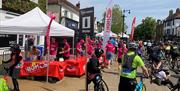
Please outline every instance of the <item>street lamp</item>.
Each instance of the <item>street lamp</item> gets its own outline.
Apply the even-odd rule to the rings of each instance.
[[[128,12],[126,13],[130,14],[130,10],[123,10],[122,14],[124,15],[122,15],[123,19],[123,26],[122,37],[123,39],[123,34],[125,31],[125,27],[124,29],[125,23],[125,17],[126,17],[125,13]]]

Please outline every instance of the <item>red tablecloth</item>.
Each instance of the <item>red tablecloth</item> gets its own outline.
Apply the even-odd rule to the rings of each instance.
[[[84,75],[85,74],[85,70],[87,59],[86,57],[77,57],[79,58],[67,60],[65,61],[67,66],[66,67],[65,71],[63,72],[65,72],[65,76],[79,76],[77,77]]]
[[[47,72],[47,68],[48,64],[46,61],[39,61],[35,62],[24,62],[24,63],[20,71],[20,76],[46,76]],[[66,67],[66,63],[65,62],[61,62],[54,61],[50,62],[49,67],[49,76],[51,77],[55,77],[59,79],[60,80],[64,78],[64,71]]]

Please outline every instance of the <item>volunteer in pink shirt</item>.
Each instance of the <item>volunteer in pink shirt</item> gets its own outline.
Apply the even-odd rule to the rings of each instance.
[[[64,42],[63,55],[64,60],[65,60],[69,59],[70,55],[70,46],[65,38],[64,41],[62,42]]]
[[[119,67],[121,65],[122,61],[123,51],[125,55],[126,53],[127,55],[128,50],[123,42],[121,45],[118,45],[118,59]]]
[[[94,48],[92,44],[90,43],[88,43],[87,46],[87,51],[88,55],[90,55],[91,56],[93,52]]]
[[[97,43],[97,48],[102,48],[102,44],[103,46],[102,41],[103,40],[99,40],[98,45]]]
[[[77,43],[76,48],[76,50],[77,56],[82,55],[83,55],[83,50],[82,45],[84,44],[84,40],[82,39]]]
[[[110,69],[110,64],[112,61],[114,57],[115,49],[114,45],[110,43],[112,42],[109,41],[108,42],[105,48],[106,48],[106,57],[109,62],[108,66],[109,65],[108,69],[109,67]]]
[[[58,47],[58,43],[57,43],[55,38],[53,38],[51,39],[50,50],[50,57],[51,55],[50,59],[53,60],[56,58]]]

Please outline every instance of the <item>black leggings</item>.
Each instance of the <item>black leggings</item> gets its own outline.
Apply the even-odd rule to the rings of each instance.
[[[12,78],[12,80],[14,87],[14,91],[20,91],[19,89],[19,85],[18,82],[16,78]]]
[[[118,91],[134,91],[135,87],[136,87],[137,83],[136,79],[132,79],[123,77],[121,75],[118,88]]]
[[[165,85],[169,84],[172,88],[173,87],[173,83],[168,79],[167,80],[160,82],[164,85]]]

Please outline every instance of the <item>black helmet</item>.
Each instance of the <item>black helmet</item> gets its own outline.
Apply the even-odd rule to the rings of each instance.
[[[130,44],[129,42],[128,49],[131,50],[136,50],[138,47],[139,46],[135,43],[131,42]]]
[[[104,52],[102,49],[98,48],[95,49],[95,54],[98,59]]]

